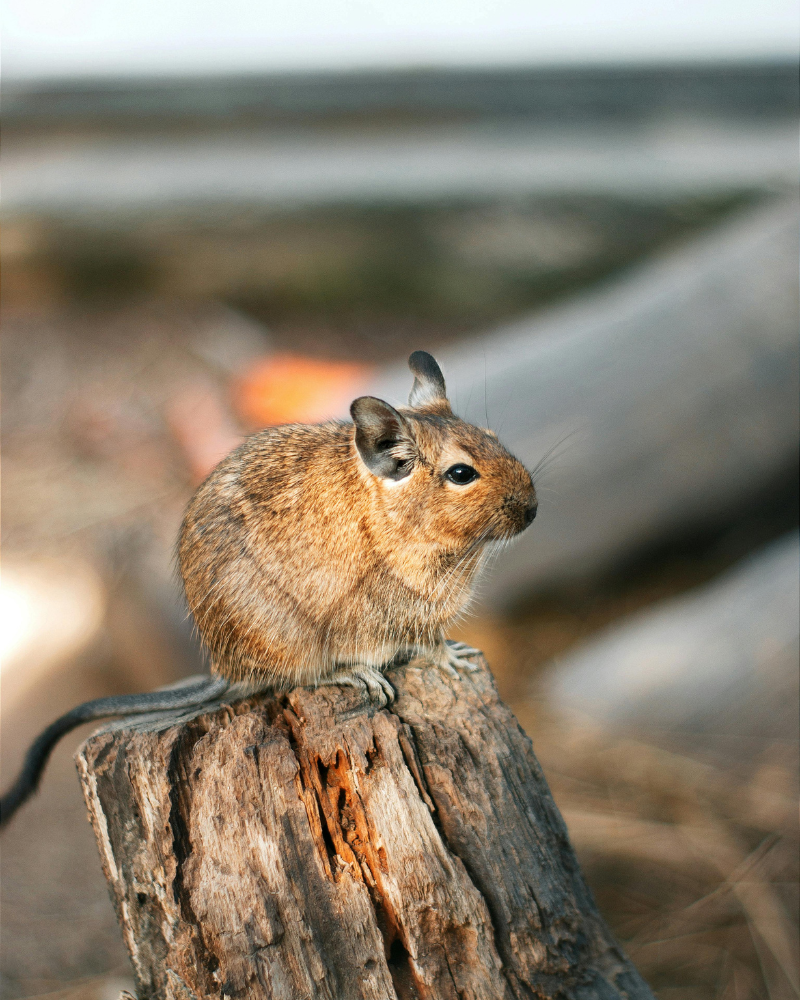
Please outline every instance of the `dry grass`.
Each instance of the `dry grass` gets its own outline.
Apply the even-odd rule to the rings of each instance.
[[[662,1000],[692,1000],[764,998],[782,1000],[800,996],[798,921],[797,747],[774,742],[745,764],[724,768],[646,743],[548,716],[541,705],[518,709],[523,723],[535,737],[535,746],[567,824],[586,876],[607,919],[638,968]]]

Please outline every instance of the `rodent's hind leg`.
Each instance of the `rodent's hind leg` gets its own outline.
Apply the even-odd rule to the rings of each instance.
[[[352,686],[364,690],[368,695],[370,701],[377,703],[381,708],[394,701],[396,693],[393,687],[386,677],[375,667],[366,665],[345,668],[319,681],[319,686],[340,685]]]

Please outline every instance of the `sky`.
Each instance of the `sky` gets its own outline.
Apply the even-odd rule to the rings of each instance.
[[[796,55],[800,30],[800,5],[794,0],[434,0],[2,0],[4,79],[113,75],[184,74],[412,66],[520,64],[670,60],[765,58]]]

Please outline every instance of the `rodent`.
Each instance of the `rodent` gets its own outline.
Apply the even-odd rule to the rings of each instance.
[[[528,526],[536,516],[537,498],[530,472],[500,444],[494,432],[468,424],[453,414],[440,368],[430,353],[415,351],[408,361],[415,378],[407,407],[395,408],[377,397],[360,397],[351,404],[352,421],[271,427],[250,436],[212,471],[188,504],[178,542],[179,566],[190,611],[211,659],[211,677],[186,687],[88,702],[57,720],[33,742],[18,780],[0,803],[0,823],[5,824],[36,787],[51,749],[62,735],[88,719],[200,707],[220,697],[306,685],[345,684],[361,687],[370,698],[384,706],[395,694],[382,669],[421,654],[449,673],[473,667],[469,658],[478,651],[445,639],[445,630],[468,605],[476,576],[491,543],[510,539]]]

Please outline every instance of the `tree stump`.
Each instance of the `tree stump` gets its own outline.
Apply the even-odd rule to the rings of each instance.
[[[528,738],[499,697],[485,662],[474,673],[451,679],[426,663],[417,661],[388,673],[399,695],[389,710],[366,706],[359,692],[346,688],[297,689],[286,695],[225,704],[198,717],[144,718],[121,720],[95,733],[78,751],[77,762],[103,865],[137,979],[138,1000],[204,1000],[212,997],[293,1000],[476,1000],[653,998],[649,990],[615,942],[595,907]]]

